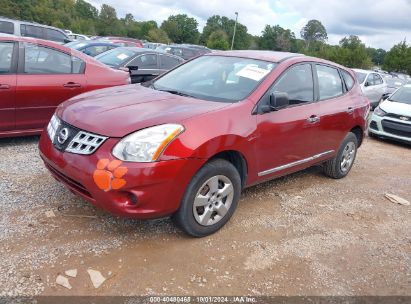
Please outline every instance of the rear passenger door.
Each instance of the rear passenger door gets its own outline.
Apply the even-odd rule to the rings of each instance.
[[[320,127],[317,131],[317,138],[316,143],[320,151],[337,151],[342,141],[351,127],[350,123],[356,107],[358,96],[352,92],[355,81],[349,73],[332,66],[320,64],[315,64],[315,75],[317,78],[318,87],[317,91],[318,107],[317,111],[320,117]]]
[[[55,49],[40,45],[29,43],[20,43],[19,62],[19,66],[17,80],[16,103],[16,129],[38,129],[43,128],[50,118],[59,104],[76,95],[82,93],[86,84],[86,79],[84,73],[85,67],[85,63],[80,59]]]
[[[10,131],[15,129],[15,103],[16,81],[17,58],[18,54],[17,42],[0,41],[0,133],[3,131]]]

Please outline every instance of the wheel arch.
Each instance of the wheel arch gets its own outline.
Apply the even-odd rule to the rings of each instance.
[[[208,161],[210,161],[216,159],[222,159],[226,160],[232,164],[237,170],[240,176],[242,189],[246,188],[245,187],[248,174],[248,166],[247,161],[245,157],[241,152],[234,150],[225,150],[220,152],[219,152],[211,157],[210,157]]]
[[[360,147],[363,141],[364,137],[364,131],[361,127],[357,125],[358,126],[353,127],[350,131],[352,133],[357,137],[358,143],[358,147]]]

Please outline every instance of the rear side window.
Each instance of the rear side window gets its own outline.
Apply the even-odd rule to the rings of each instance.
[[[160,69],[164,69],[166,70],[171,69],[180,64],[180,60],[176,58],[168,56],[162,55],[160,55],[161,60],[160,65]]]
[[[11,22],[4,21],[0,21],[0,33],[13,34],[14,34],[14,24]]]
[[[31,74],[70,74],[72,71],[72,63],[71,56],[62,52],[33,44],[25,43],[25,60],[24,73]]]
[[[334,68],[322,65],[316,65],[318,79],[319,85],[319,90],[320,100],[328,99],[339,96],[343,94],[343,87],[341,79],[338,70]]]
[[[290,101],[290,105],[300,104],[314,101],[314,93],[313,76],[312,71],[311,64],[300,64],[291,67],[285,72],[275,84],[270,92],[276,92],[287,93]]]
[[[46,36],[48,40],[50,40],[58,42],[65,42],[66,38],[64,34],[56,30],[52,29],[45,28]]]
[[[352,89],[354,85],[355,82],[352,76],[347,72],[343,70],[341,70],[342,75],[344,79],[346,86],[346,87],[348,91]]]
[[[0,42],[0,75],[3,74],[7,74],[11,72],[13,52],[13,48],[14,44],[10,42]]]
[[[21,27],[21,35],[23,36],[37,38],[42,39],[46,39],[44,31],[44,28],[36,26],[22,24],[20,27]]]

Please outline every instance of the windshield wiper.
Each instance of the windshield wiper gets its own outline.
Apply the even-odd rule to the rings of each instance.
[[[164,89],[166,90],[160,89],[156,89],[156,90],[169,93],[171,94],[187,97],[197,98],[196,97],[186,93],[180,91],[174,90],[170,90]]]

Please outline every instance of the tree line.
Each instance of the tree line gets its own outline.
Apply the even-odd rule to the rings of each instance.
[[[213,49],[226,50],[230,48],[234,29],[235,20],[224,16],[215,15],[208,18],[205,26],[200,34],[197,20],[185,14],[172,15],[160,24],[153,20],[141,21],[136,20],[132,14],[126,14],[123,18],[119,18],[115,8],[104,3],[99,10],[85,0],[0,0],[1,16],[31,21],[71,30],[76,33],[103,36],[124,36],[162,43],[186,43],[201,44]],[[245,25],[237,23],[236,34],[233,49],[256,49],[294,52],[327,59],[351,68],[363,68],[368,69],[376,65],[386,70],[411,74],[411,47],[404,41],[394,45],[390,51],[365,46],[358,36],[350,35],[341,40],[338,45],[331,45],[327,43],[328,35],[324,26],[317,20],[310,20],[300,31],[301,40],[290,29],[285,29],[278,25],[266,25],[259,36],[251,35]]]

